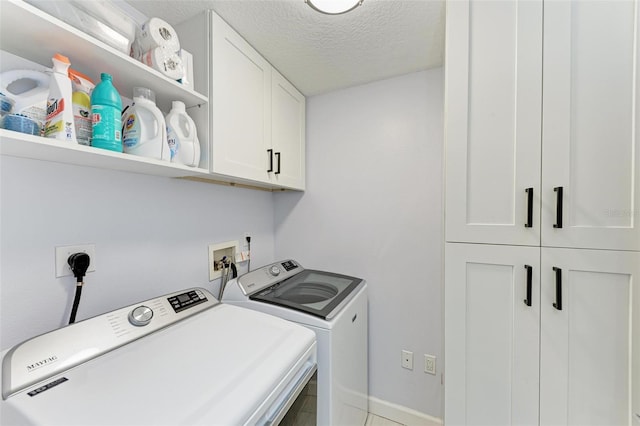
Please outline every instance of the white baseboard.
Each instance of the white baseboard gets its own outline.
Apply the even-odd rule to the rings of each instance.
[[[409,426],[439,426],[443,424],[442,419],[428,415],[412,409],[373,397],[369,396],[369,406],[368,411],[373,414],[378,416],[383,417],[398,423]]]

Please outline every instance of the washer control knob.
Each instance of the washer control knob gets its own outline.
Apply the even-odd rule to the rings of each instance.
[[[278,276],[280,273],[281,272],[279,267],[276,265],[274,265],[269,268],[269,273],[273,276]]]
[[[130,323],[135,326],[144,326],[148,325],[151,320],[153,316],[153,310],[146,306],[142,305],[135,308],[129,313],[128,318]]]

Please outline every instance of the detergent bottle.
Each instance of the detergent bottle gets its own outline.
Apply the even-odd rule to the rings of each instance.
[[[15,69],[17,70],[10,70],[0,73],[0,91],[14,102],[12,112],[20,116],[25,116],[33,121],[38,126],[38,134],[45,123],[46,117],[47,99],[49,94],[50,76],[43,72],[32,70]]]
[[[112,83],[112,75],[105,73],[101,73],[101,81],[94,89],[91,95],[91,110],[93,127],[91,144],[95,147],[120,152],[122,152],[121,117],[122,102],[119,94]]]
[[[94,86],[93,82],[85,75],[73,69],[69,69],[69,78],[71,79],[73,91],[72,96],[72,105],[77,143],[84,145],[90,145],[92,134],[91,105],[90,96]]]
[[[155,103],[155,95],[153,91],[149,89],[140,87],[134,87],[133,104],[129,109],[124,119],[123,142],[125,153],[132,154],[169,162],[171,157],[166,134],[166,125],[164,117],[162,113],[157,107]]]
[[[186,112],[185,103],[175,100],[172,104],[172,109],[166,117],[168,143],[171,153],[171,162],[193,167],[197,167],[200,160],[200,145],[197,136],[197,130],[194,122]]]

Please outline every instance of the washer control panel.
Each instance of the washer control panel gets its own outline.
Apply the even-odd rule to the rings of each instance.
[[[207,301],[208,300],[204,294],[201,290],[195,289],[195,290],[172,296],[167,299],[176,313],[184,310],[196,305]]]
[[[255,270],[239,277],[237,281],[241,289],[245,296],[250,295],[293,276],[305,270],[300,264],[293,260],[287,260],[268,265]]]
[[[148,325],[151,320],[153,316],[153,310],[146,306],[142,305],[133,309],[128,315],[128,319],[131,324],[135,326],[144,326]]]
[[[280,269],[278,265],[272,265],[269,269],[269,273],[274,277],[279,275],[280,273]]]

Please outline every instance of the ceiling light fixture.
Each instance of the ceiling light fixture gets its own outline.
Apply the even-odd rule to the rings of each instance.
[[[322,13],[330,15],[336,15],[346,13],[354,9],[362,4],[364,0],[304,0],[307,4],[315,10]]]

